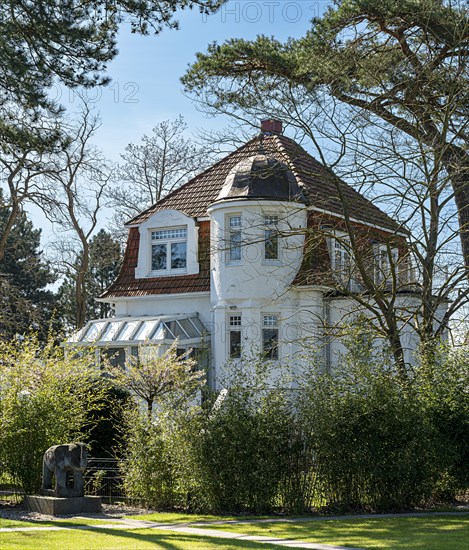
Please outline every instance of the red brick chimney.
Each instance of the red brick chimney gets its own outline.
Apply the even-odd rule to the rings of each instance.
[[[281,121],[273,119],[266,119],[261,121],[261,132],[266,135],[278,134],[282,134],[283,130]]]

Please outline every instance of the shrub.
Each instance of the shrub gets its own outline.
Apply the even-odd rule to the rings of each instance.
[[[79,357],[66,355],[62,347],[55,346],[51,339],[43,348],[34,336],[21,341],[0,342],[0,462],[2,470],[11,476],[28,493],[38,492],[41,484],[43,454],[51,445],[67,443],[80,440],[86,442],[88,432],[92,425],[89,412],[97,409],[107,383],[93,366],[94,354],[84,354]]]
[[[123,481],[123,487],[127,496],[147,506],[159,509],[177,505],[180,499],[177,490],[177,481],[173,475],[172,454],[171,449],[172,443],[167,437],[169,433],[161,419],[157,419],[144,414],[136,407],[128,407],[125,416],[125,427],[126,441],[120,465]]]
[[[433,492],[435,499],[452,500],[460,493],[464,493],[469,486],[469,406],[469,350],[465,348],[455,350],[441,344],[435,347],[429,358],[426,353],[420,366],[416,371],[413,383],[413,390],[421,408],[424,412],[435,431],[435,437],[433,445],[435,455],[435,459],[438,463],[438,471],[437,478]]]
[[[430,496],[434,472],[431,446],[433,431],[421,410],[388,374],[375,374],[348,385],[326,374],[318,375],[310,380],[301,396],[299,406],[301,420],[314,455],[314,469],[319,482],[315,499],[317,504],[350,510],[367,509],[378,511],[403,509],[420,503]]]
[[[202,407],[179,415],[176,422],[174,441],[176,441],[178,471],[184,488],[190,496],[189,504],[194,510],[217,512],[237,512],[246,510],[258,513],[268,511],[279,504],[279,484],[288,473],[290,441],[290,431],[293,415],[291,404],[280,387],[268,390],[265,386],[267,379],[260,372],[253,372],[261,365],[256,365],[250,369],[244,364],[244,370],[237,369],[238,376],[231,380],[226,392],[217,400],[212,399]]]

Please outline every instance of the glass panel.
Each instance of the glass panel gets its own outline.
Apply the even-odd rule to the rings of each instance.
[[[264,326],[273,327],[277,326],[278,320],[278,316],[276,315],[264,315],[263,318],[263,324]]]
[[[148,339],[155,328],[156,324],[160,321],[153,319],[155,320],[141,322],[142,323],[133,339],[136,340],[140,341],[144,341]]]
[[[234,231],[230,233],[229,254],[229,261],[241,261],[241,231]]]
[[[229,323],[231,327],[235,326],[237,327],[241,326],[241,315],[231,315],[229,319]]]
[[[198,317],[193,317],[189,319],[194,325],[196,329],[199,333],[199,336],[202,336],[203,333],[207,331],[201,322]]]
[[[276,230],[269,229],[265,231],[265,260],[274,260],[278,259],[278,245],[279,241],[278,238],[278,234]]]
[[[100,340],[105,341],[112,341],[118,333],[122,325],[122,321],[115,321],[113,322],[109,322],[109,323],[104,332],[100,338]]]
[[[102,321],[100,322],[92,323],[87,330],[85,334],[82,339],[82,341],[91,342],[92,342],[96,341],[99,336],[99,335],[104,327],[108,321]]]
[[[160,230],[151,232],[151,236],[152,240],[164,240],[178,238],[187,238],[187,228],[176,228],[174,229]]]
[[[117,338],[119,341],[123,341],[130,340],[133,334],[140,322],[141,321],[133,321],[129,322],[125,322],[123,327],[119,334],[118,334]]]
[[[151,341],[161,341],[167,338],[173,338],[168,335],[167,330],[164,324],[165,323],[160,322],[156,330],[152,336],[151,337]]]
[[[171,243],[171,269],[179,269],[186,268],[186,242],[181,242],[177,243]]]
[[[268,359],[278,359],[278,329],[263,329],[262,333],[263,341],[263,348],[264,356]]]
[[[189,338],[196,338],[200,336],[200,335],[197,331],[193,325],[189,320],[190,319],[179,319],[178,322],[189,336]]]
[[[229,345],[230,347],[229,352],[230,358],[241,358],[241,330],[229,330]]]
[[[176,338],[183,339],[187,339],[186,335],[178,324],[177,321],[173,320],[174,321],[167,321],[164,323],[166,326]]]
[[[157,245],[152,245],[152,270],[162,270],[167,269],[167,244],[159,244]]]
[[[274,215],[266,215],[265,218],[265,224],[268,225],[278,225],[278,216]]]
[[[234,216],[229,218],[229,226],[232,228],[237,227],[241,227],[241,216]]]

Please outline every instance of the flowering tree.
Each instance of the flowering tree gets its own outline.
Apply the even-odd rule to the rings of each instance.
[[[124,369],[117,367],[110,368],[112,374],[117,385],[121,386],[143,400],[147,404],[148,417],[152,416],[154,404],[169,396],[189,397],[202,387],[205,373],[196,369],[196,361],[189,357],[190,350],[179,357],[177,353],[177,340],[168,349],[160,354],[160,345],[145,345],[140,347],[138,357],[131,358]]]

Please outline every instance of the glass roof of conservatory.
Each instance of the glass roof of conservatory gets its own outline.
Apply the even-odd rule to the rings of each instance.
[[[68,344],[105,346],[110,345],[138,345],[146,342],[155,344],[162,343],[170,343],[176,339],[182,344],[189,344],[201,342],[202,338],[207,338],[208,332],[200,320],[197,314],[153,317],[148,316],[136,317],[125,317],[93,320],[88,322],[81,330],[73,334],[68,340]]]

